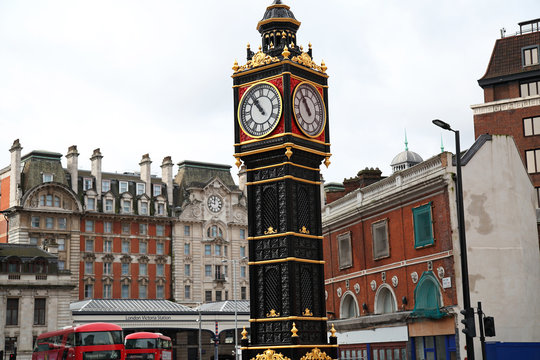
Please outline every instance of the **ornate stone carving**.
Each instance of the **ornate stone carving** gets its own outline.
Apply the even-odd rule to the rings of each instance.
[[[375,291],[377,287],[377,284],[375,280],[372,280],[370,283],[370,284],[372,291]]]
[[[411,274],[411,278],[413,283],[416,284],[418,280],[418,276],[417,272],[412,272]]]
[[[360,285],[357,283],[355,283],[353,287],[355,291],[355,292],[357,295],[360,291]]]
[[[397,276],[393,276],[391,280],[392,284],[394,288],[398,286],[398,283],[399,281]]]
[[[342,290],[343,289],[339,288],[337,290],[337,296],[340,297],[342,296]]]

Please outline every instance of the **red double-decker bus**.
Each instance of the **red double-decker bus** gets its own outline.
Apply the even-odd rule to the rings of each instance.
[[[172,360],[172,343],[170,338],[159,333],[143,332],[136,333],[130,334],[125,337],[125,344],[126,360]]]
[[[33,352],[32,360],[106,360],[110,359],[119,360],[125,360],[124,346],[123,341],[123,331],[121,327],[114,324],[104,323],[91,323],[79,326],[66,328],[56,331],[44,333],[38,336]]]

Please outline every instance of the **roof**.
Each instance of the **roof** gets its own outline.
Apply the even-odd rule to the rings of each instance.
[[[495,82],[503,80],[501,77],[515,76],[520,77],[532,76],[540,72],[540,64],[524,67],[522,61],[522,49],[531,46],[540,45],[540,32],[536,31],[530,33],[503,38],[496,41],[487,70],[483,77],[479,81],[479,85],[488,85]]]
[[[33,258],[37,257],[50,258],[55,258],[57,257],[45,251],[36,245],[18,244],[0,244],[0,258],[4,257],[15,256],[22,258]]]
[[[200,310],[206,312],[235,312],[235,302],[236,304],[236,311],[243,313],[250,313],[250,304],[249,300],[228,300],[225,301],[205,303],[197,307],[197,311]]]
[[[132,313],[143,314],[178,313],[195,312],[195,310],[189,307],[168,300],[138,299],[90,299],[70,304],[70,310],[74,313]]]
[[[257,23],[257,28],[261,33],[266,30],[268,30],[276,25],[281,24],[288,23],[290,28],[294,31],[296,31],[300,25],[300,23],[295,17],[289,6],[282,3],[281,0],[275,0],[271,5],[267,7],[262,19]]]
[[[183,188],[194,187],[204,187],[210,181],[217,177],[228,187],[232,190],[236,189],[235,183],[231,175],[231,166],[229,165],[199,162],[186,160],[178,164],[179,168],[175,180],[175,182]]]
[[[408,163],[413,165],[422,162],[423,160],[421,156],[413,151],[405,150],[395,156],[390,165],[392,166],[404,163]]]

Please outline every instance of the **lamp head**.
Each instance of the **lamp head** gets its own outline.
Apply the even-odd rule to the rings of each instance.
[[[446,130],[453,131],[450,125],[447,123],[439,119],[435,119],[431,121],[433,122],[432,123],[441,128]]]

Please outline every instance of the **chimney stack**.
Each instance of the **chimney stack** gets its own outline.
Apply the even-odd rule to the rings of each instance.
[[[145,192],[148,197],[151,197],[151,164],[152,162],[149,156],[149,154],[144,154],[139,164],[141,167],[140,176],[142,181],[146,184],[145,187]]]
[[[16,139],[10,149],[11,155],[10,184],[9,206],[12,207],[19,205],[19,200],[22,196],[21,181],[21,153],[22,147],[19,142],[19,139]]]
[[[246,185],[247,179],[247,171],[245,165],[242,165],[238,174],[239,180],[239,189],[243,192],[244,196],[247,196],[247,189]]]
[[[167,190],[167,198],[169,206],[173,206],[173,163],[170,155],[164,158],[161,166],[162,170],[162,181],[166,184]]]
[[[93,151],[92,157],[90,158],[91,162],[91,175],[95,178],[96,186],[96,191],[98,195],[98,199],[99,198],[101,197],[102,189],[102,159],[103,157],[101,153],[99,148],[98,148]]]
[[[67,170],[70,175],[71,179],[71,186],[72,190],[76,193],[78,192],[78,158],[79,154],[77,150],[77,145],[73,145],[68,148],[68,152],[66,156],[67,162]]]

